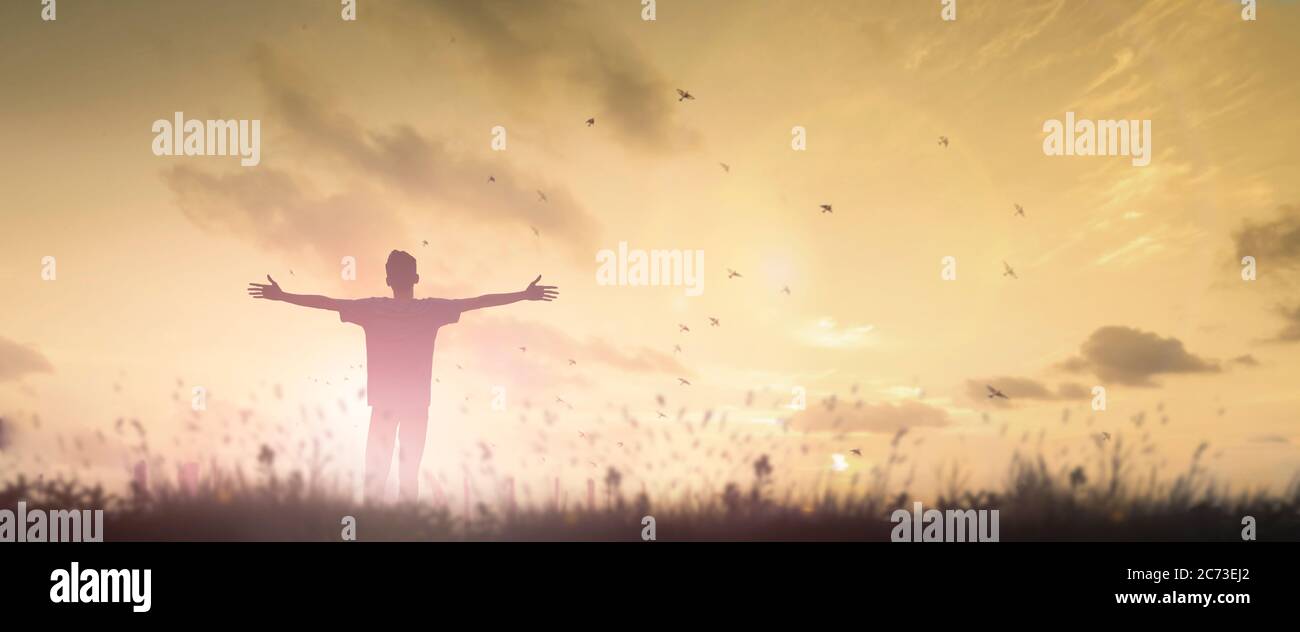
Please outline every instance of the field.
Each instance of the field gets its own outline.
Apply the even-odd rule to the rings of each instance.
[[[105,507],[105,541],[340,541],[343,516],[355,516],[358,541],[640,541],[643,516],[653,516],[658,541],[889,541],[892,527],[891,513],[916,501],[906,490],[890,490],[887,473],[879,472],[864,484],[841,490],[777,491],[776,476],[766,458],[758,459],[751,480],[733,482],[716,491],[659,505],[644,494],[624,495],[619,488],[620,475],[611,469],[597,493],[579,503],[514,507],[499,499],[474,503],[467,513],[453,502],[362,506],[324,485],[311,484],[297,471],[281,477],[266,463],[257,476],[218,472],[185,491],[165,482],[150,491],[137,486],[121,494],[109,494],[101,487],[64,479],[32,481],[20,475],[0,489],[0,508],[12,509],[20,500],[39,509]],[[999,490],[961,490],[961,477],[954,467],[949,488],[924,508],[998,510],[1000,541],[1241,541],[1244,516],[1254,517],[1259,540],[1300,540],[1300,483],[1292,483],[1283,494],[1232,492],[1216,484],[1201,468],[1199,451],[1186,470],[1163,482],[1154,472],[1146,479],[1127,474],[1117,445],[1112,459],[1091,467],[1049,468],[1040,456],[1016,456],[1008,466],[1006,480]]]

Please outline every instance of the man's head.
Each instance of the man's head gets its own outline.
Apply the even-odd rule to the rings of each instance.
[[[393,250],[388,257],[386,264],[386,284],[393,289],[395,294],[404,292],[411,293],[413,286],[420,280],[417,271],[417,263],[414,257],[405,251]]]

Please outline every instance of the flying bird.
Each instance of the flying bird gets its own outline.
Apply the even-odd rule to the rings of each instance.
[[[495,177],[490,175],[488,181],[491,183],[495,183],[496,181]]]
[[[588,119],[585,122],[588,127],[590,127],[594,126],[595,122],[595,118],[593,117]]]
[[[714,327],[716,327],[720,326],[720,324],[719,319],[713,317],[709,317],[710,325]]]
[[[949,144],[948,138],[945,136],[940,136],[939,139],[939,143],[937,144],[941,145],[946,148]]]
[[[682,348],[678,345],[674,345],[674,353],[678,353],[682,352]]]
[[[730,173],[730,166],[726,163],[719,162],[719,164],[726,173]]]
[[[679,324],[679,333],[689,333],[690,331],[689,327],[683,324]]]
[[[539,201],[542,202],[547,202],[548,200],[547,195],[546,197],[545,193],[540,190],[537,191],[537,192],[539,196]]]
[[[790,289],[788,286],[784,286],[782,290],[782,292],[786,294],[786,295],[790,295],[791,293]]]
[[[575,360],[571,359],[569,359],[568,362],[569,366],[573,366],[577,364]]]
[[[1022,206],[1018,203],[1014,205],[1016,211],[1015,215],[1028,218],[1027,217]]]
[[[1018,276],[1014,270],[1007,262],[1003,261],[1005,270],[1002,276],[1009,276],[1015,279],[1018,279]]]
[[[833,213],[832,205],[828,204],[821,204],[820,207],[822,214],[829,213]]]
[[[522,346],[518,349],[522,352],[526,352],[526,346]]]
[[[692,384],[687,380],[683,378],[678,378],[679,384],[681,385],[688,386]]]
[[[862,453],[860,449],[854,448],[856,449],[851,449],[849,452],[854,455],[858,456],[862,456]]]
[[[536,237],[540,237],[540,233],[539,231],[536,227],[530,226],[530,228]]]
[[[988,390],[988,398],[992,399],[1000,397],[1004,399],[1010,399],[1003,392],[995,388],[990,385],[986,385],[986,389]]]
[[[675,90],[679,96],[679,102],[686,100],[693,100],[696,98],[687,91],[680,89]]]
[[[430,243],[426,240],[422,240],[422,246],[426,246],[426,248],[429,244]]]
[[[741,274],[733,269],[727,268],[728,278],[738,278],[736,277],[744,278]]]

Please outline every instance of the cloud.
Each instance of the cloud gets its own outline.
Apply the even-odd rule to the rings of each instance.
[[[974,400],[987,402],[997,407],[1010,407],[1018,400],[1050,401],[1087,399],[1091,395],[1088,389],[1082,385],[1071,382],[1061,383],[1055,391],[1045,384],[1031,378],[1003,376],[983,379],[967,380],[966,385],[967,395]],[[986,385],[992,385],[1010,398],[1009,400],[1000,398],[987,398]]]
[[[791,428],[804,432],[858,432],[893,433],[905,428],[930,427],[942,427],[952,424],[947,410],[913,400],[906,400],[899,403],[866,404],[861,408],[845,408],[829,409],[825,407],[810,408],[794,414],[789,423]]]
[[[516,104],[526,113],[540,101],[555,100],[594,103],[595,109],[574,119],[575,124],[594,114],[601,130],[609,130],[630,146],[653,151],[668,151],[697,143],[697,135],[676,122],[678,106],[674,85],[625,37],[621,37],[591,7],[568,1],[500,0],[485,3],[479,0],[454,0],[442,2],[394,3],[384,20],[394,29],[416,29],[423,38],[432,30],[454,32],[458,47],[478,52],[484,73],[496,77],[495,88],[507,93],[503,102]]]
[[[1260,365],[1260,362],[1251,354],[1243,354],[1232,359],[1232,362],[1238,364],[1245,366],[1255,367]]]
[[[312,252],[336,266],[343,255],[371,253],[381,257],[389,249],[386,244],[405,243],[409,232],[406,225],[394,211],[371,196],[357,193],[323,195],[305,189],[289,173],[265,166],[221,175],[211,174],[183,164],[164,171],[162,178],[173,192],[178,209],[199,228],[224,231],[248,240],[261,248],[291,253]]]
[[[270,102],[271,117],[286,146],[300,146],[311,164],[328,169],[322,181],[344,183],[342,192],[316,192],[305,170],[288,171],[290,163],[267,156],[261,166],[218,176],[186,165],[163,171],[163,179],[172,190],[183,213],[200,227],[222,229],[259,245],[291,253],[314,251],[337,265],[340,254],[387,253],[393,245],[410,243],[415,207],[420,217],[435,217],[449,239],[456,239],[456,223],[493,229],[508,226],[525,230],[534,226],[545,238],[566,248],[572,256],[587,262],[595,248],[600,225],[564,187],[545,183],[500,161],[487,161],[453,152],[441,140],[423,135],[408,123],[373,130],[332,105],[333,101],[299,71],[266,46],[256,47],[251,62]],[[545,190],[548,202],[538,202],[537,189]]]
[[[423,135],[409,125],[398,125],[386,130],[368,129],[347,114],[334,110],[329,99],[268,47],[259,46],[252,59],[280,123],[298,141],[346,166],[350,174],[359,172],[421,204],[435,203],[434,213],[485,225],[511,224],[536,227],[550,238],[572,245],[586,260],[594,249],[599,223],[563,187],[542,185],[538,179],[516,171],[500,161],[489,161],[452,153],[442,141]],[[538,202],[537,189],[545,189],[548,202]],[[493,175],[497,181],[489,186],[488,175]]]
[[[1057,0],[1052,3],[1040,3],[1036,5],[1027,5],[1007,15],[1016,24],[1004,28],[1002,37],[989,38],[986,43],[976,54],[976,66],[982,66],[988,63],[1017,55],[1019,50],[1049,27],[1067,3],[1063,0]]]
[[[1244,256],[1253,256],[1261,269],[1300,270],[1300,205],[1284,205],[1279,207],[1276,216],[1266,221],[1257,222],[1246,219],[1233,235],[1235,250],[1238,262]],[[1277,310],[1284,320],[1284,326],[1270,341],[1277,342],[1300,342],[1300,304],[1293,307],[1279,306]]]
[[[1267,435],[1258,435],[1250,438],[1250,442],[1263,443],[1268,443],[1289,444],[1290,440],[1284,436],[1276,434],[1271,434]]]
[[[857,348],[865,346],[869,343],[868,337],[874,329],[873,325],[859,325],[843,327],[827,316],[805,327],[798,332],[798,336],[806,343],[815,347],[832,348]]]
[[[1284,268],[1300,267],[1300,205],[1284,205],[1279,208],[1276,217],[1267,221],[1259,222],[1244,220],[1240,229],[1232,234],[1238,260],[1245,256],[1254,256],[1261,267]]]
[[[54,369],[49,360],[33,348],[19,344],[0,336],[0,382],[16,381],[29,374],[38,373],[52,373]]]
[[[1217,363],[1202,358],[1188,352],[1181,341],[1171,337],[1163,338],[1154,333],[1121,326],[1106,326],[1098,329],[1081,345],[1080,354],[1061,363],[1057,367],[1073,372],[1091,372],[1104,381],[1133,386],[1156,386],[1151,378],[1163,374],[1219,372],[1220,368]]]
[[[586,371],[593,364],[628,372],[661,373],[676,376],[686,376],[694,374],[671,355],[643,347],[623,348],[601,338],[579,339],[543,323],[521,321],[510,317],[478,316],[471,313],[466,314],[458,325],[446,331],[446,336],[440,335],[440,346],[446,340],[458,339],[456,347],[485,350],[480,359],[486,362],[496,362],[496,369],[505,370],[518,361],[523,353],[529,361],[545,357],[552,364],[567,370],[569,358],[579,363],[575,370]],[[522,353],[517,347],[524,347],[528,350]]]
[[[1275,342],[1295,342],[1300,341],[1300,304],[1291,309],[1280,305],[1277,310],[1283,316],[1285,323],[1283,329],[1276,334],[1272,340]]]
[[[1113,261],[1118,260],[1131,263],[1141,257],[1160,250],[1161,246],[1149,235],[1143,235],[1134,239],[1117,249],[1102,255],[1094,261],[1094,265],[1105,265]]]
[[[1085,88],[1085,92],[1092,92],[1113,78],[1121,75],[1131,67],[1136,56],[1134,50],[1126,47],[1113,53],[1114,63],[1104,71]]]

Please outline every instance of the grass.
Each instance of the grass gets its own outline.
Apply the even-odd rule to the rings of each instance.
[[[755,461],[753,478],[661,504],[641,493],[626,498],[619,488],[622,477],[616,470],[607,475],[597,506],[530,506],[513,509],[502,504],[476,503],[469,519],[448,507],[429,504],[362,505],[323,484],[310,483],[298,472],[280,478],[266,462],[253,482],[240,473],[213,472],[188,494],[166,483],[149,490],[136,487],[118,495],[70,479],[31,481],[21,475],[0,489],[0,508],[12,509],[20,501],[40,509],[105,508],[105,541],[339,541],[344,515],[356,517],[358,539],[396,541],[639,541],[643,516],[654,516],[658,540],[888,541],[893,524],[889,514],[918,500],[904,489],[891,491],[888,468],[875,471],[860,488],[856,478],[848,488],[777,492],[773,469],[765,457]],[[1168,480],[1138,475],[1128,467],[1119,444],[1103,451],[1094,465],[1050,468],[1041,456],[1014,456],[999,490],[969,490],[959,467],[940,472],[943,490],[925,508],[999,510],[1001,541],[1240,541],[1243,516],[1254,516],[1260,540],[1300,540],[1300,477],[1280,493],[1233,492],[1214,482],[1199,462],[1204,449],[1197,451],[1188,469]]]

